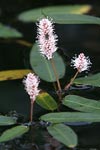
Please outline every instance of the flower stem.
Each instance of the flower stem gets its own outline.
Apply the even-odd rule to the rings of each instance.
[[[33,118],[33,106],[34,102],[35,101],[31,100],[31,104],[30,113],[30,121],[32,124]]]
[[[77,71],[74,76],[70,81],[65,87],[64,90],[66,90],[70,87],[77,76],[79,72],[80,71]]]
[[[62,99],[62,94],[61,93],[62,91],[60,83],[56,69],[55,64],[53,59],[54,58],[50,59],[51,64],[56,78],[58,88],[58,92],[57,92],[59,99],[60,102]]]
[[[50,60],[50,61],[52,65],[52,66],[56,79],[59,92],[61,92],[62,91],[61,86],[59,81],[58,76],[55,65],[53,58],[51,59]]]

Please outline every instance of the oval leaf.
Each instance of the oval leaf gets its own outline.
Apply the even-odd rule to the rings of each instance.
[[[30,63],[32,68],[37,75],[42,79],[49,82],[53,82],[57,80],[56,79],[54,72],[52,68],[52,66],[50,62],[50,60],[48,60],[40,54],[39,49],[37,45],[38,44],[35,44],[32,49],[30,55]],[[55,64],[56,69],[59,79],[63,77],[65,73],[65,65],[63,60],[60,55],[56,52],[55,51],[53,59]]]
[[[17,126],[7,130],[4,132],[3,133],[0,137],[0,142],[5,142],[13,139],[20,136],[25,133],[28,132],[29,128],[29,127],[21,125],[20,125],[18,126]]]
[[[16,120],[14,118],[0,115],[0,126],[7,125],[12,125],[16,123]]]
[[[57,109],[57,104],[55,100],[54,101],[53,97],[51,97],[48,93],[44,92],[43,92],[39,94],[36,99],[36,103],[37,103],[42,107],[45,109],[53,111],[53,110]]]
[[[22,78],[30,72],[32,71],[27,69],[26,69],[23,69],[19,70],[12,70],[4,71],[0,71],[0,81],[9,80],[21,79]]]
[[[4,24],[0,23],[0,37],[5,38],[15,38],[13,37],[18,38],[22,37],[22,34],[15,29],[11,27],[3,25]]]
[[[74,109],[77,110],[85,112],[100,113],[100,102],[99,102],[95,100],[84,98],[80,96],[73,95],[69,95],[65,97],[63,101],[63,103],[64,105]]]
[[[69,122],[100,122],[100,114],[95,114],[97,113],[92,114],[94,113],[89,113],[75,112],[60,112],[58,113],[51,113],[41,116],[40,119],[48,122],[54,123]]]
[[[92,85],[93,86],[100,87],[100,73],[97,73],[97,74],[85,77],[78,78],[74,80],[74,83],[77,84]]]
[[[47,128],[49,133],[56,139],[65,145],[70,148],[74,148],[77,144],[77,136],[73,130],[69,127],[63,124],[55,124],[51,126],[50,126]]]
[[[20,14],[18,17],[19,20],[27,22],[33,21],[37,21],[37,19],[44,17],[43,13],[44,14],[47,16],[51,14],[67,14],[71,13],[80,14],[88,12],[91,8],[91,6],[89,5],[71,5],[67,6],[63,5],[65,6],[56,6],[44,7],[36,9],[31,9],[33,10],[26,11]]]
[[[75,14],[52,14],[54,15],[51,14],[47,16],[49,16],[49,17],[53,18],[54,22],[60,24],[96,24],[100,25],[100,18],[87,15]]]

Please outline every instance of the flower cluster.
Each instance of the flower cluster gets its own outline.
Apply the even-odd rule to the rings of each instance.
[[[53,24],[52,20],[49,20],[48,18],[45,18],[41,19],[37,25],[38,26],[37,33],[38,33],[37,38],[38,40],[37,41],[40,49],[40,53],[48,59],[48,60],[52,58],[53,57],[53,53],[57,50],[56,44],[58,43],[56,43],[58,39],[57,40],[57,36],[54,32]]]
[[[85,53],[81,53],[80,53],[77,58],[77,56],[73,57],[72,61],[71,59],[71,65],[75,67],[73,68],[75,68],[80,72],[87,70],[89,70],[89,68],[90,68],[92,63],[90,61],[89,57],[87,57],[83,54]]]
[[[25,89],[29,95],[31,100],[34,102],[36,98],[36,97],[39,93],[40,89],[39,91],[38,88],[39,82],[40,82],[38,77],[32,73],[29,73],[25,79],[24,78],[23,82],[25,86]]]

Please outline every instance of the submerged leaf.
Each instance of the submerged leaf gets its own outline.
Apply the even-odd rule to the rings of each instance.
[[[63,124],[54,124],[48,127],[47,128],[49,133],[56,139],[65,145],[70,148],[74,148],[77,144],[77,136],[73,130],[69,127]]]
[[[25,69],[22,69],[18,70],[10,70],[4,71],[0,71],[0,81],[9,80],[21,79],[22,78],[30,72],[31,72],[31,70]]]
[[[77,110],[85,112],[100,113],[100,102],[95,100],[84,98],[80,96],[73,95],[69,95],[65,97],[63,101],[63,103],[64,105],[74,109]]]
[[[54,101],[53,97],[51,97],[48,93],[44,92],[43,92],[39,94],[36,99],[36,103],[37,103],[42,107],[48,110],[54,111],[53,110],[57,109],[57,104],[55,100]]]
[[[100,114],[94,113],[90,113],[76,112],[60,112],[56,113],[49,113],[40,117],[40,119],[48,122],[55,123],[70,122],[100,122]]]
[[[32,68],[37,75],[42,79],[49,82],[53,82],[57,80],[56,79],[52,66],[50,62],[50,60],[48,60],[40,54],[39,49],[37,45],[38,44],[35,44],[32,49],[30,55],[30,63]],[[65,65],[63,60],[60,55],[56,52],[55,51],[53,59],[55,64],[56,69],[58,76],[59,79],[63,77],[65,73]]]
[[[12,125],[16,123],[16,120],[15,119],[11,117],[5,116],[0,115],[0,126],[8,125]]]
[[[0,24],[0,37],[3,38],[15,38],[13,37],[18,38],[22,37],[22,34],[20,32],[13,28],[8,26],[6,26],[1,23]]]
[[[98,73],[90,76],[78,78],[74,80],[74,83],[77,84],[92,85],[93,86],[100,87],[100,73]]]
[[[18,17],[19,20],[27,22],[34,21],[38,21],[36,20],[45,16],[43,15],[47,16],[51,14],[53,15],[56,14],[67,14],[71,13],[76,14],[80,14],[88,12],[91,8],[91,6],[89,5],[71,5],[67,6],[63,5],[65,6],[52,6],[39,8],[26,11],[21,13]]]
[[[5,142],[13,139],[22,135],[27,132],[28,132],[29,128],[29,127],[22,125],[18,125],[20,126],[12,127],[12,128],[5,131],[3,133],[0,137],[0,142]]]

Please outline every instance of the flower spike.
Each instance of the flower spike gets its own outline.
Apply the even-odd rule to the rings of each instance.
[[[38,76],[34,75],[34,73],[29,73],[25,79],[24,78],[23,82],[25,86],[25,89],[29,95],[31,100],[34,102],[36,98],[36,97],[39,93],[40,90],[38,90],[38,86],[40,81],[39,80]]]
[[[37,36],[37,41],[40,48],[40,53],[48,59],[48,60],[52,58],[53,57],[53,53],[57,50],[57,46],[56,48],[57,43],[56,42],[58,41],[57,36],[54,32],[53,24],[52,20],[47,19],[49,18],[44,18],[42,19],[41,19],[37,25],[38,26],[37,33],[38,33]]]
[[[83,54],[85,53],[81,53],[80,53],[77,58],[77,56],[73,57],[72,61],[71,59],[71,66],[72,66],[78,70],[78,72],[83,72],[81,71],[89,70],[89,68],[90,68],[92,63],[90,61],[89,57],[87,57]]]

